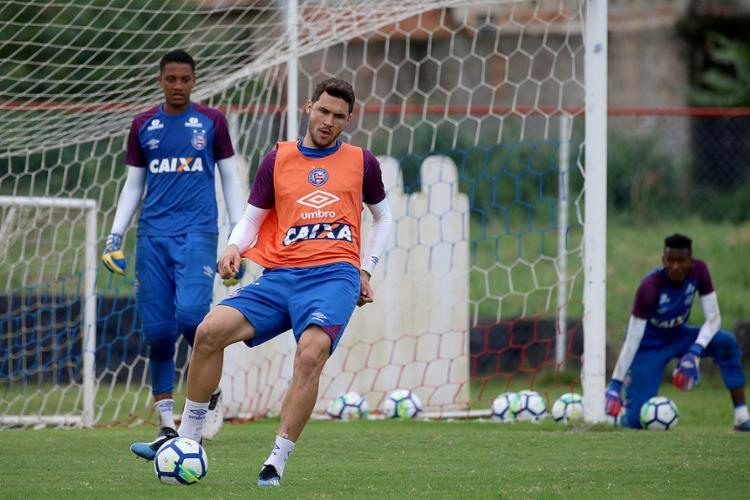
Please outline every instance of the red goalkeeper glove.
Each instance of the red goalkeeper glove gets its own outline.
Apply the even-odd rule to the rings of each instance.
[[[673,383],[679,390],[688,391],[692,389],[698,384],[700,376],[699,373],[699,363],[703,348],[698,344],[693,344],[687,353],[681,359],[678,365],[673,372]]]
[[[612,379],[605,393],[605,413],[614,417],[617,417],[621,410],[623,404],[621,396],[622,382],[618,380]]]

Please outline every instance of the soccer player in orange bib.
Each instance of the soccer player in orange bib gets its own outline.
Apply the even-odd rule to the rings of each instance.
[[[374,301],[370,276],[391,233],[392,221],[378,161],[371,152],[342,142],[339,137],[351,118],[355,99],[353,88],[347,81],[330,78],[317,85],[305,108],[309,121],[305,138],[299,142],[280,142],[260,163],[243,217],[233,231],[217,268],[223,279],[229,278],[239,271],[243,255],[266,268],[261,277],[229,296],[208,313],[198,328],[188,375],[187,398],[179,431],[179,435],[199,441],[209,401],[222,373],[223,351],[226,346],[242,340],[252,348],[291,329],[297,343],[291,383],[284,398],[279,428],[271,454],[263,465],[257,482],[259,486],[279,486],[287,460],[312,413],[317,397],[320,376],[325,363],[336,347],[355,308]],[[371,211],[374,220],[362,261],[360,257],[360,232],[363,204]]]

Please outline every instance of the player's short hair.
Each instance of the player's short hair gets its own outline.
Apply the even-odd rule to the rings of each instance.
[[[677,233],[673,234],[673,235],[666,237],[664,241],[665,251],[668,249],[686,249],[692,254],[692,240],[688,236]]]
[[[331,96],[343,99],[348,103],[350,115],[352,113],[355,101],[355,95],[352,85],[347,81],[335,78],[329,78],[317,84],[314,90],[311,100],[313,103],[317,101],[324,92]]]
[[[159,66],[160,72],[164,71],[166,65],[170,63],[178,63],[189,64],[194,74],[195,71],[195,64],[194,60],[190,54],[183,50],[178,49],[165,53],[160,61]]]

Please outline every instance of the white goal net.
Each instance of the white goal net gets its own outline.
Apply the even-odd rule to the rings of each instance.
[[[86,397],[93,408],[87,424],[154,422],[148,372],[148,352],[134,306],[132,274],[113,278],[96,260],[96,338],[90,382],[83,379],[80,304],[85,273],[93,270],[78,257],[87,242],[69,215],[50,215],[48,207],[14,204],[13,198],[92,199],[98,206],[98,255],[109,230],[124,177],[124,142],[132,116],[163,100],[156,81],[159,58],[170,49],[184,48],[196,59],[198,83],[192,99],[225,111],[248,191],[260,158],[278,141],[304,134],[301,108],[317,82],[333,75],[353,82],[358,101],[345,140],[373,151],[380,159],[397,229],[372,279],[377,302],[356,312],[322,379],[317,413],[338,393],[355,389],[377,412],[390,389],[414,389],[432,415],[461,415],[488,408],[497,390],[519,381],[527,387],[568,370],[579,374],[582,348],[583,232],[584,46],[586,7],[584,0],[499,1],[495,0],[197,0],[193,1],[13,0],[0,4],[0,67],[4,78],[0,91],[0,194],[10,201],[0,207],[0,426],[34,423],[67,414],[77,418],[52,422],[80,422]],[[250,419],[276,414],[289,380],[293,348],[290,334],[254,350],[238,345],[228,349],[222,382],[230,418]],[[188,353],[183,341],[178,349],[177,400],[182,401]],[[134,224],[125,236],[125,250],[132,264],[135,238]],[[215,301],[228,293],[216,280]]]

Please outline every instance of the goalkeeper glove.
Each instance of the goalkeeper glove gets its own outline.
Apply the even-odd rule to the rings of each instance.
[[[122,240],[122,236],[113,232],[107,238],[105,248],[103,252],[102,259],[104,265],[110,272],[124,276],[126,271],[127,263],[123,252],[121,248]]]
[[[244,275],[246,268],[246,259],[242,258],[240,262],[239,270],[231,277],[222,280],[223,285],[228,287],[236,285],[239,283]],[[217,264],[217,270],[218,268],[218,262]]]
[[[621,396],[622,382],[618,380],[612,379],[605,393],[605,413],[614,417],[617,417],[622,408],[622,400]]]
[[[694,388],[699,383],[699,362],[703,349],[699,344],[693,344],[687,353],[681,359],[678,365],[673,372],[673,383],[679,390],[688,391]]]

